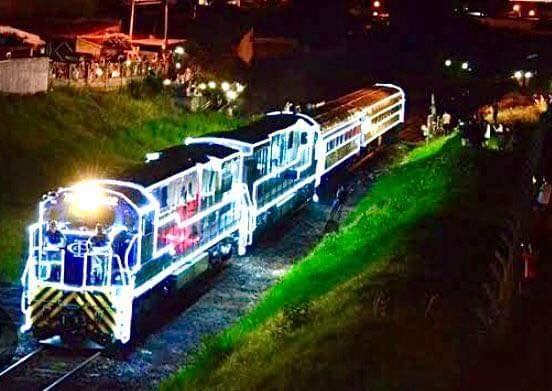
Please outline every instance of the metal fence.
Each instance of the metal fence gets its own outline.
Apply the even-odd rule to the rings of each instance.
[[[58,62],[50,62],[49,81],[51,87],[65,86],[95,88],[96,89],[114,89],[122,87],[132,80],[141,79],[150,74],[163,74],[166,70],[166,64],[161,61],[127,61],[118,62],[102,61]]]

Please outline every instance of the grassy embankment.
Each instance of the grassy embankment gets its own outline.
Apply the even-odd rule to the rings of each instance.
[[[438,284],[416,282],[414,276],[429,270],[428,263],[439,257],[443,224],[459,227],[453,237],[473,234],[464,220],[447,223],[446,209],[468,191],[473,182],[475,152],[461,147],[457,137],[436,140],[426,146],[416,148],[394,165],[390,172],[380,178],[346,221],[338,234],[326,237],[307,257],[293,267],[278,284],[268,290],[262,301],[235,325],[222,333],[209,339],[196,356],[194,362],[161,385],[161,389],[241,389],[339,389],[347,385],[354,389],[387,389],[404,386],[416,390],[416,385],[438,387],[450,385],[458,376],[459,353],[453,337],[427,320],[423,315],[432,292],[438,291]],[[472,256],[475,260],[481,246],[458,251],[457,257]],[[398,304],[392,306],[389,302],[391,296]]]
[[[25,227],[34,217],[36,204],[41,194],[49,190],[86,178],[107,175],[142,161],[145,153],[171,145],[181,143],[186,136],[235,127],[241,121],[216,113],[185,114],[167,97],[161,96],[139,100],[133,99],[128,93],[96,93],[61,89],[46,95],[27,97],[0,97],[0,280],[14,280],[20,274],[25,237]]]

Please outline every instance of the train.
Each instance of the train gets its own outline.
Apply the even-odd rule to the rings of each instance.
[[[318,200],[317,192],[323,177],[382,139],[384,135],[402,124],[405,118],[405,93],[398,85],[376,84],[333,100],[309,106],[309,110],[288,109],[268,113],[253,123],[233,130],[186,138],[182,144],[147,154],[143,163],[111,179],[90,179],[44,194],[39,203],[37,219],[28,228],[28,253],[22,278],[21,309],[25,320],[20,330],[40,341],[55,338],[70,342],[86,340],[103,347],[114,344],[126,344],[131,340],[140,305],[151,292],[160,290],[173,294],[187,286],[206,272],[224,263],[235,253],[243,256],[254,240],[255,235],[301,203]]]

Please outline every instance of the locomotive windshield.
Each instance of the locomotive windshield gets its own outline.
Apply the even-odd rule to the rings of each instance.
[[[131,208],[117,197],[109,193],[96,188],[78,188],[73,190],[62,193],[57,197],[46,203],[43,217],[44,221],[54,220],[63,223],[67,228],[74,229],[83,229],[93,230],[98,223],[107,228],[116,224],[125,226],[130,231],[136,231],[136,217]]]

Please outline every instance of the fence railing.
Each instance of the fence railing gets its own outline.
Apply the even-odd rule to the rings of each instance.
[[[137,62],[124,61],[118,62],[96,61],[82,61],[77,63],[59,62],[50,62],[49,80],[50,86],[54,87],[61,86],[84,87],[102,89],[115,89],[123,86],[127,84],[132,80],[141,79],[150,74],[159,74],[164,72],[166,68],[166,64],[162,61],[150,62],[149,61]]]

